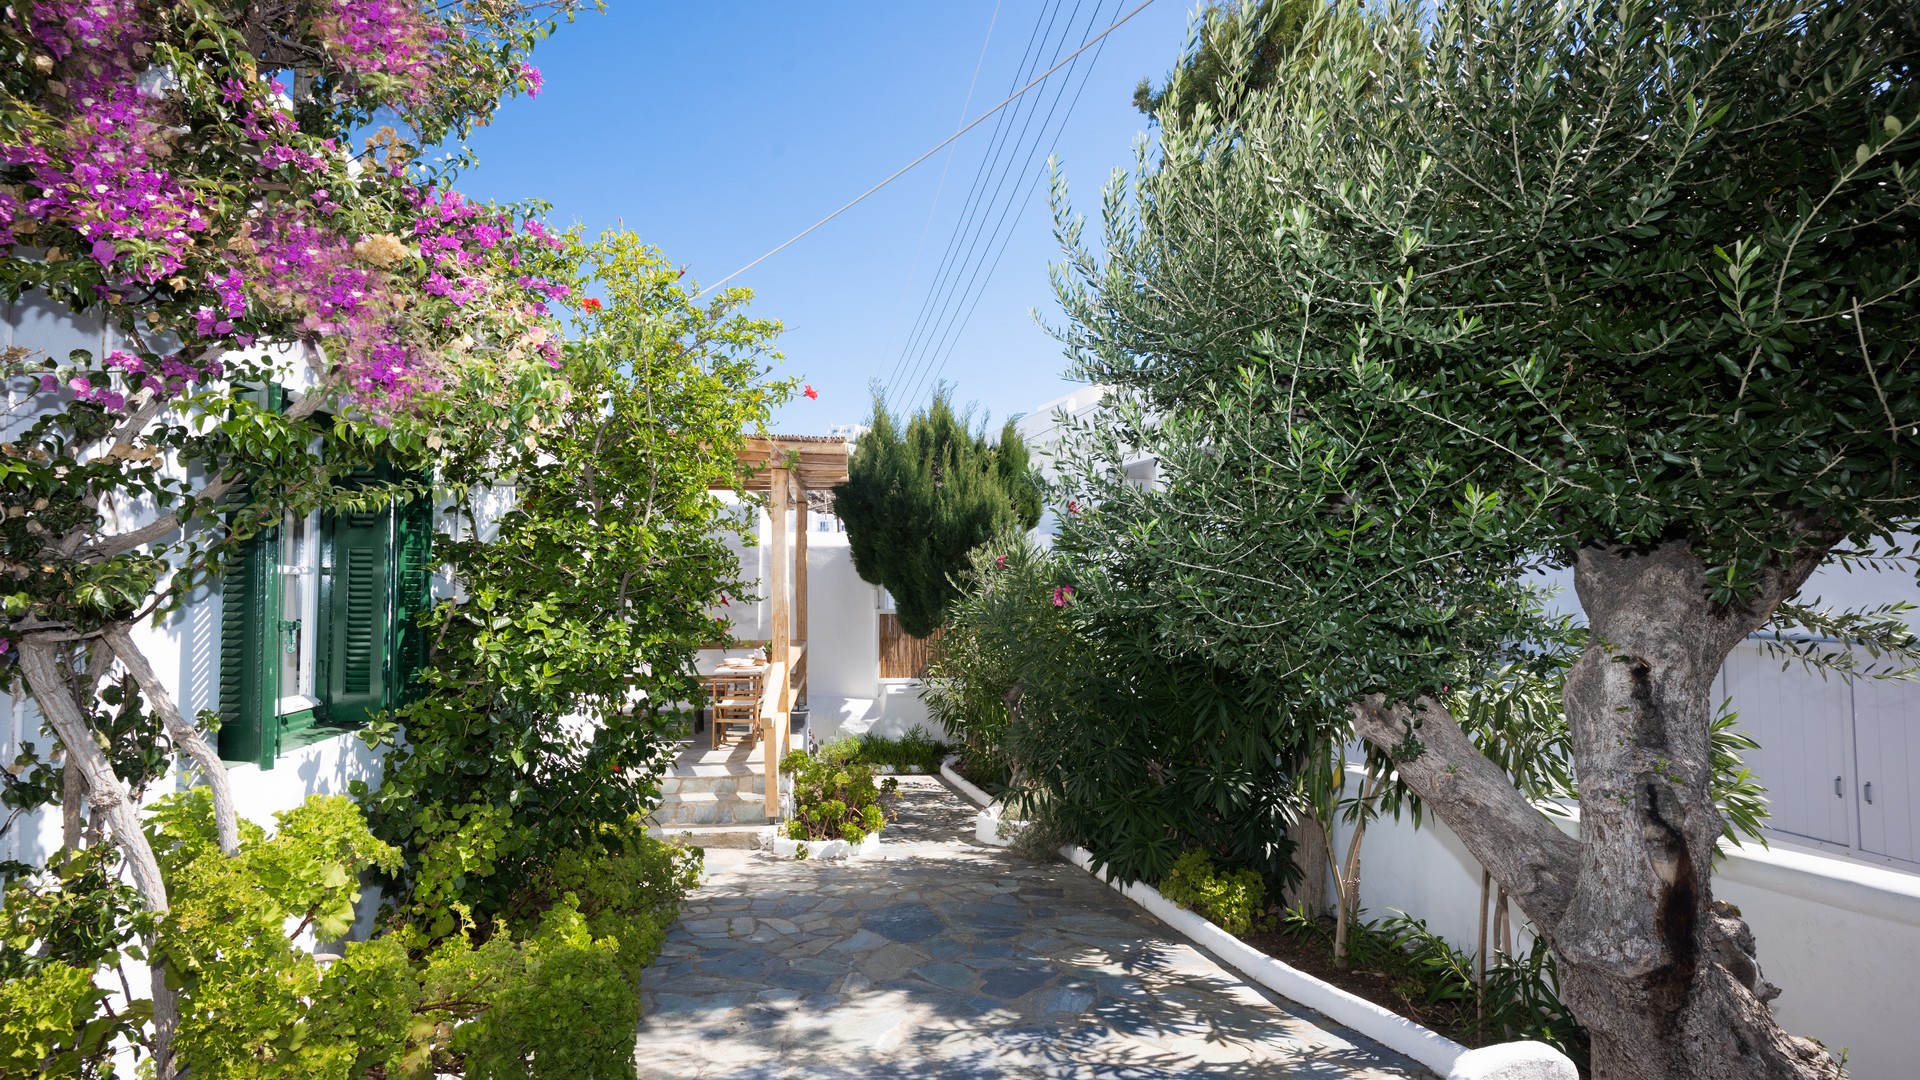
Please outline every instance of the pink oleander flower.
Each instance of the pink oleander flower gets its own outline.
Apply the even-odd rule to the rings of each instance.
[[[996,557],[994,563],[996,569],[1003,570],[1007,568],[1008,559],[1008,555],[1001,555]]]
[[[1069,513],[1078,516],[1081,512],[1080,503],[1076,500],[1069,500],[1066,506]]]
[[[1071,602],[1075,592],[1074,586],[1068,585],[1062,585],[1056,587],[1053,593],[1052,604],[1056,607],[1065,607]]]

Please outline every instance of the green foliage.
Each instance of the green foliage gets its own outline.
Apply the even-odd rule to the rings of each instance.
[[[1243,936],[1271,921],[1264,916],[1265,884],[1258,873],[1246,869],[1218,873],[1209,855],[1204,850],[1194,849],[1181,854],[1158,887],[1160,892],[1174,903],[1194,911],[1231,934]]]
[[[229,858],[217,846],[211,803],[203,788],[163,800],[151,815],[150,833],[173,900],[155,946],[182,991],[180,1024],[173,1047],[182,1065],[210,1075],[246,1077],[353,1077],[400,1054],[412,1002],[405,952],[392,941],[348,942],[340,964],[324,969],[292,939],[309,927],[321,941],[338,940],[351,927],[363,869],[396,870],[398,853],[372,836],[355,806],[344,796],[314,796],[292,810],[276,815],[277,827],[271,838],[253,823],[242,823],[242,850]]]
[[[464,589],[422,619],[434,651],[417,700],[367,731],[368,741],[389,747],[382,787],[358,792],[376,832],[407,853],[398,897],[450,932],[450,903],[468,903],[484,919],[536,879],[553,852],[583,846],[651,806],[675,734],[691,719],[683,703],[700,699],[694,651],[727,631],[707,610],[724,594],[744,591],[727,540],[740,522],[709,489],[741,484],[737,448],[791,389],[765,377],[779,323],[747,316],[748,291],[732,289],[699,303],[662,255],[627,233],[612,231],[584,250],[585,265],[603,286],[605,300],[581,339],[567,345],[561,375],[569,389],[565,405],[542,419],[538,435],[501,451],[515,479],[515,506],[498,521],[495,539],[480,541],[471,512],[434,551]]]
[[[896,796],[900,784],[890,776],[876,784],[871,766],[851,761],[834,762],[809,756],[805,751],[794,750],[781,760],[781,772],[793,778],[793,815],[787,826],[788,837],[797,840],[844,840],[857,844],[870,834],[878,834],[885,825],[885,801]]]
[[[0,981],[0,1077],[110,1077],[116,1075],[111,1062],[112,1040],[128,1028],[122,1018],[102,1008],[110,992],[95,985],[89,969],[55,963],[42,966],[28,974]]]
[[[1099,865],[1126,880],[1164,880],[1183,850],[1208,850],[1228,864],[1253,869],[1274,889],[1295,878],[1286,831],[1302,808],[1289,771],[1320,735],[1300,720],[1314,715],[1281,699],[1276,681],[1248,676],[1202,652],[1162,654],[1148,620],[1106,601],[1118,588],[1105,574],[1038,551],[1018,533],[1005,533],[971,554],[963,598],[957,603],[926,688],[929,710],[958,741],[969,768],[1007,772],[1020,815],[1040,823],[1044,835],[1089,848]]]
[[[1032,529],[1041,513],[1039,482],[1029,463],[1027,450],[1012,421],[1005,423],[997,442],[989,443],[983,430],[969,430],[968,417],[954,413],[947,391],[941,389],[925,412],[913,416],[902,431],[876,394],[871,429],[859,439],[849,463],[848,480],[835,488],[835,512],[846,525],[854,566],[865,581],[885,587],[895,600],[902,629],[912,636],[927,637],[940,627],[961,590],[952,579],[966,568],[968,551],[1009,527]]]
[[[1710,733],[1713,772],[1712,795],[1722,820],[1722,835],[1729,843],[1756,842],[1763,847],[1768,846],[1763,830],[1770,814],[1764,788],[1742,761],[1745,753],[1759,748],[1759,744],[1737,728],[1738,714],[1723,705],[1722,712],[1713,722]]]
[[[511,952],[483,1014],[455,1031],[447,1049],[465,1057],[466,1075],[474,1080],[561,1079],[584,1076],[613,1078],[634,1076],[635,1020],[639,1013],[638,979],[629,979],[621,964],[621,942],[617,937],[595,938],[570,896],[544,914],[538,932]]]
[[[1247,0],[1239,4],[1210,2],[1196,17],[1187,49],[1160,89],[1144,77],[1135,89],[1133,103],[1138,110],[1155,120],[1163,109],[1172,109],[1182,122],[1190,121],[1203,106],[1216,118],[1248,93],[1270,86],[1284,58],[1299,45],[1316,0]]]
[[[1385,975],[1394,993],[1410,1003],[1433,1008],[1451,1022],[1451,1034],[1474,1046],[1526,1038],[1550,1044],[1573,1058],[1586,1076],[1590,1037],[1559,997],[1555,960],[1545,940],[1536,937],[1525,956],[1492,958],[1483,981],[1476,985],[1473,957],[1456,949],[1429,929],[1424,921],[1401,914],[1380,921],[1356,918],[1349,931],[1348,954],[1352,967]],[[1282,933],[1332,951],[1333,935],[1321,921],[1293,909],[1281,917]]]
[[[924,727],[917,725],[899,738],[869,735],[844,736],[819,747],[816,753],[821,761],[836,765],[854,763],[866,765],[874,768],[891,767],[900,772],[936,773],[950,750],[946,745],[935,740]]]
[[[336,959],[323,966],[293,940],[310,927],[323,943],[346,932],[365,870],[392,870],[395,850],[372,837],[351,801],[318,795],[278,817],[273,836],[248,823],[238,855],[219,852],[206,794],[197,790],[161,801],[152,819],[153,837],[173,898],[155,945],[180,986],[181,1022],[174,1046],[183,1066],[213,1077],[357,1080],[377,1068],[390,1077],[424,1080],[436,1072],[487,1078],[629,1076],[641,972],[656,956],[686,894],[701,877],[700,851],[651,839],[636,825],[604,832],[596,846],[559,852],[509,920],[495,920],[486,934],[457,907],[451,933],[426,924],[389,923],[384,935],[335,947]],[[116,1012],[94,985],[97,970],[114,967],[147,921],[130,890],[113,882],[107,847],[83,850],[63,865],[64,887],[30,881],[10,888],[3,914],[6,947],[0,953],[0,1076],[113,1076],[108,1048],[114,1040],[147,1041],[152,1007],[144,999]]]

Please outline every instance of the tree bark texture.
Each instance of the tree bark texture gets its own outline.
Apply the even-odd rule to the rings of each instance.
[[[1590,546],[1579,554],[1574,579],[1591,628],[1588,645],[1568,676],[1564,694],[1580,791],[1580,840],[1568,839],[1522,798],[1434,700],[1389,704],[1376,697],[1354,707],[1358,730],[1372,745],[1389,750],[1403,742],[1409,721],[1419,719],[1420,754],[1398,764],[1401,774],[1455,832],[1547,938],[1559,962],[1562,997],[1591,1032],[1593,1073],[1597,1080],[1827,1080],[1842,1074],[1825,1049],[1781,1031],[1766,1003],[1778,992],[1761,980],[1748,927],[1711,896],[1711,869],[1722,822],[1711,796],[1712,685],[1728,653],[1800,587],[1831,545],[1814,542],[1793,563],[1767,573],[1756,596],[1739,605],[1714,605],[1707,596],[1705,564],[1680,540],[1643,550]]]
[[[106,821],[114,842],[121,850],[132,882],[150,911],[162,916],[170,909],[167,891],[155,855],[141,827],[138,808],[125,785],[116,774],[87,723],[85,711],[75,696],[73,682],[59,667],[58,644],[45,636],[28,634],[19,643],[19,664],[42,715],[66,749],[66,769],[79,769],[93,813]],[[174,1073],[170,1045],[178,1021],[177,996],[168,986],[164,965],[156,959],[151,965],[156,1075],[162,1080],[170,1080]]]
[[[184,719],[166,687],[132,639],[129,628],[122,623],[105,630],[103,638],[113,654],[132,675],[150,704],[159,715],[176,745],[192,758],[209,790],[215,815],[218,840],[221,850],[229,856],[237,853],[239,845],[236,808],[227,771],[216,750],[194,726]]]

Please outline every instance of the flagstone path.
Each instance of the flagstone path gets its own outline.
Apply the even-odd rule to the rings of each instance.
[[[761,852],[709,849],[707,882],[689,898],[656,967],[647,972],[637,1059],[641,1080],[740,1078],[1061,1077],[1137,1080],[1183,1077],[1415,1078],[1432,1079],[1425,1069],[1317,1015],[1248,985],[1149,915],[1069,864],[1034,862],[972,840],[972,808],[934,778],[903,778],[902,820],[885,832],[886,860],[833,863],[780,860]]]

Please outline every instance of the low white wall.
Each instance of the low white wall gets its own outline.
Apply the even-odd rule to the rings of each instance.
[[[1907,1080],[1914,1075],[1914,1015],[1920,996],[1920,876],[1776,845],[1772,850],[1744,847],[1731,850],[1716,869],[1714,896],[1738,907],[1756,936],[1763,976],[1784,992],[1772,1005],[1783,1027],[1848,1055],[1848,1075],[1856,1080]],[[1429,813],[1417,831],[1408,820],[1378,819],[1369,824],[1362,848],[1361,905],[1373,919],[1401,911],[1420,919],[1457,948],[1471,952],[1476,942],[1480,868],[1454,833]],[[1342,852],[1352,826],[1342,821],[1336,825],[1335,856]],[[1561,826],[1574,833],[1578,823],[1566,818]],[[1515,944],[1523,948],[1529,936],[1522,932]]]

